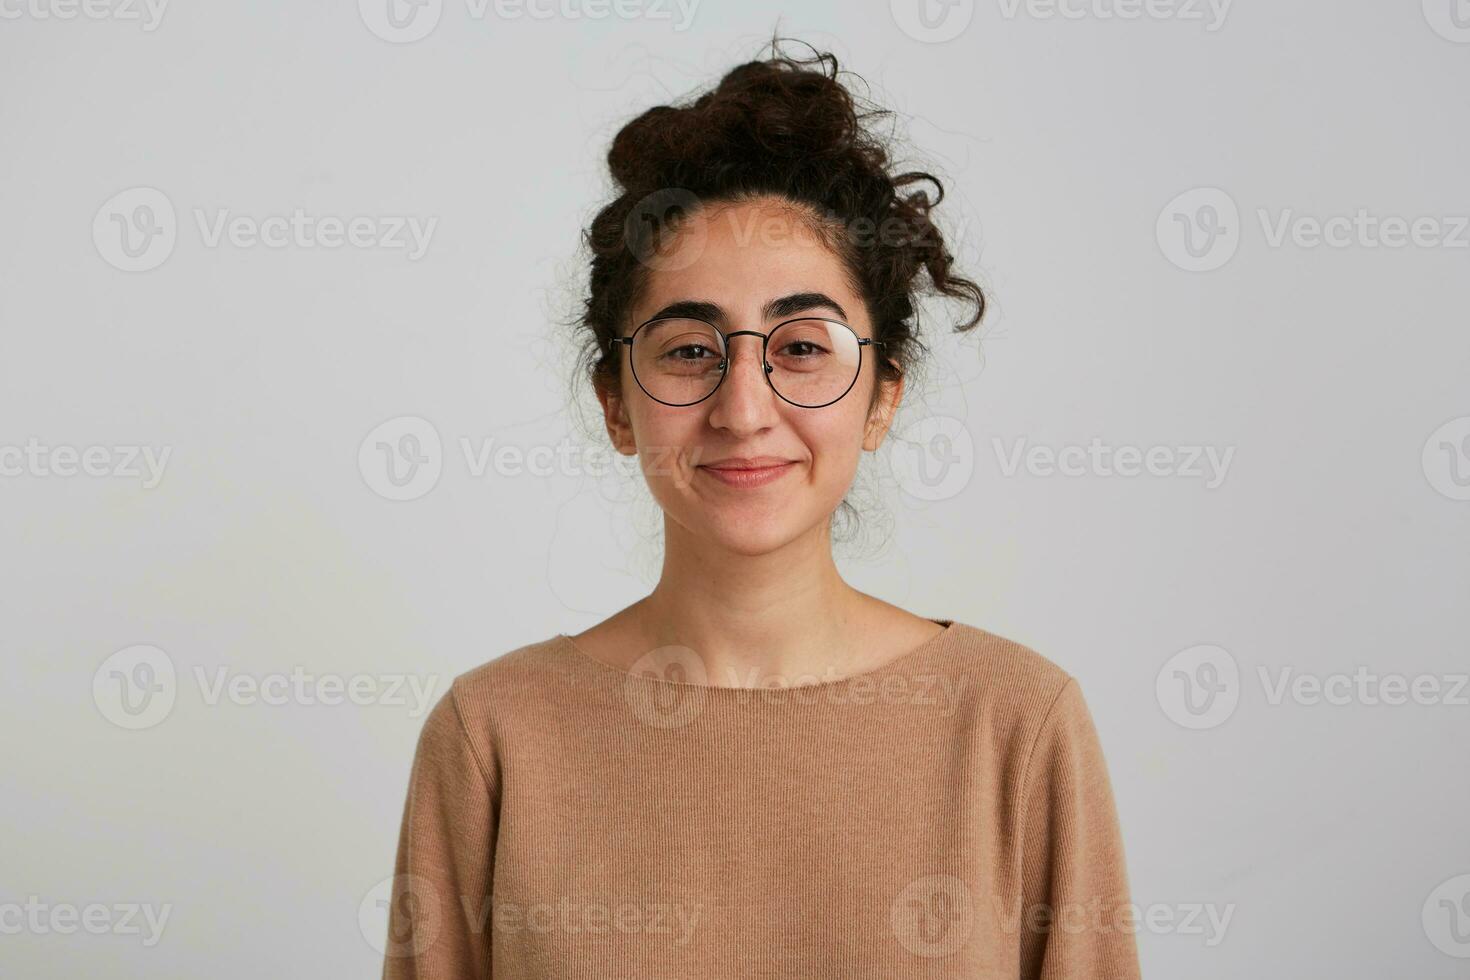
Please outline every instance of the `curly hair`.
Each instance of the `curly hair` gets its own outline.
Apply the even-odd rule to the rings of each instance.
[[[792,203],[807,225],[840,258],[853,291],[863,299],[883,356],[876,359],[879,380],[897,380],[926,349],[915,333],[915,305],[921,269],[934,293],[973,305],[973,314],[953,328],[959,333],[977,326],[986,310],[986,298],[978,284],[955,273],[952,256],[930,216],[945,194],[939,178],[921,171],[890,174],[890,148],[867,124],[891,113],[859,99],[840,82],[837,58],[812,48],[813,57],[799,60],[783,55],[775,37],[770,58],[743,63],[729,71],[713,89],[684,104],[654,106],[623,126],[614,139],[606,159],[619,194],[597,212],[583,238],[591,255],[590,276],[578,326],[588,332],[581,362],[595,388],[618,391],[619,373],[611,345],[647,286],[653,263],[645,261],[676,234],[683,220],[698,208],[733,204],[774,195]],[[934,187],[933,200],[924,188],[908,188],[925,181]]]

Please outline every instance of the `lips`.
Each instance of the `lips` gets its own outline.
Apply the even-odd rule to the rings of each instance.
[[[784,465],[792,461],[784,458],[771,456],[761,456],[757,457],[733,457],[701,465],[712,469],[731,470],[760,469]]]
[[[767,456],[731,458],[697,466],[698,471],[703,472],[725,485],[744,488],[761,486],[780,478],[795,468],[796,461]]]

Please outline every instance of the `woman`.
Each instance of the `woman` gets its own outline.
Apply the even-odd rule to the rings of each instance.
[[[589,339],[588,367],[614,447],[637,457],[666,521],[663,573],[652,593],[588,630],[522,646],[459,677],[424,723],[401,827],[385,977],[869,977],[1126,978],[1138,976],[1122,843],[1099,741],[1076,681],[1028,648],[959,621],[915,615],[846,585],[833,562],[830,527],[863,451],[879,449],[922,346],[912,332],[919,273],[938,294],[972,304],[971,329],[984,311],[981,290],[954,272],[925,193],[902,191],[928,174],[889,175],[887,153],[826,55],[804,62],[779,56],[739,66],[693,104],[655,107],[621,129],[607,157],[621,194],[592,221],[590,287],[582,320]]]

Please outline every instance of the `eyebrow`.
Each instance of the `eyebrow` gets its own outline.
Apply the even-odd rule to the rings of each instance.
[[[796,314],[818,309],[826,309],[837,314],[840,319],[847,323],[847,313],[839,303],[826,294],[819,292],[800,292],[770,300],[763,306],[762,313],[764,320],[792,317]],[[723,308],[713,302],[697,300],[682,300],[667,304],[647,319],[651,320],[672,317],[685,317],[703,320],[722,326],[729,326],[730,318]]]

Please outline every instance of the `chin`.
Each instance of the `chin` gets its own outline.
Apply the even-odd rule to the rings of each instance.
[[[822,501],[815,499],[808,486],[794,492],[774,495],[771,499],[759,500],[723,499],[673,493],[655,495],[666,514],[692,537],[709,541],[732,553],[748,557],[758,556],[779,550],[830,521],[831,514],[842,501],[839,495],[825,508]]]
[[[794,519],[795,515],[788,509],[776,515],[750,512],[722,514],[717,516],[705,514],[702,521],[697,514],[695,526],[730,552],[748,557],[753,557],[777,551],[802,535],[807,525]]]

